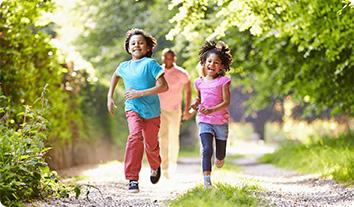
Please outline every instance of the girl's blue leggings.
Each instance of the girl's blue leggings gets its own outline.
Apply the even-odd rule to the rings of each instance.
[[[211,160],[211,158],[213,154],[213,140],[214,138],[212,134],[210,133],[203,133],[201,134],[200,134],[202,146],[202,166],[203,172],[207,171],[211,171],[212,167]],[[226,152],[226,140],[221,140],[215,139],[216,141],[216,157],[218,160],[222,160],[225,158]]]

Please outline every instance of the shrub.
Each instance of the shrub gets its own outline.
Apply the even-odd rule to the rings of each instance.
[[[16,108],[9,105],[5,107],[0,107],[0,133],[1,137],[0,142],[0,200],[3,204],[12,206],[17,205],[24,201],[34,198],[47,197],[51,195],[68,196],[69,189],[61,184],[56,173],[50,170],[45,161],[44,156],[48,149],[44,145],[47,135],[48,121],[42,116],[41,111],[33,109],[29,106],[25,106],[21,108]],[[3,95],[0,101],[3,104],[6,99]]]

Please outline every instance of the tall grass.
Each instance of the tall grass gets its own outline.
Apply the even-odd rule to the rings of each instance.
[[[258,206],[267,206],[264,204],[261,205],[261,201],[254,196],[253,197],[252,192],[258,190],[256,186],[249,186],[237,187],[225,184],[217,184],[213,189],[209,190],[205,190],[203,186],[198,186],[190,190],[186,193],[182,195],[175,200],[171,201],[168,206],[175,207],[182,207],[186,206],[191,207],[212,207],[216,206],[229,207],[239,207],[243,206],[247,207]]]
[[[312,137],[308,143],[304,144],[287,143],[283,145],[274,153],[263,156],[260,160],[264,162],[274,164],[278,166],[296,170],[307,173],[319,173],[324,177],[331,178],[337,181],[350,185],[354,185],[354,132],[350,131],[337,137],[326,136],[318,137]]]

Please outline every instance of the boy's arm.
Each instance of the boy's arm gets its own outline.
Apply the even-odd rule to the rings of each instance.
[[[164,92],[168,90],[168,85],[163,75],[161,75],[157,80],[156,85],[153,87],[148,89],[142,90],[137,90],[127,91],[125,94],[125,98],[128,99],[133,99],[141,97],[146,96],[152,95]]]
[[[229,106],[230,102],[230,83],[226,83],[222,88],[222,93],[223,101],[219,104],[215,106],[209,108],[205,108],[201,109],[201,113],[206,114],[206,115],[223,109]]]
[[[111,80],[110,86],[107,96],[107,108],[109,112],[109,113],[113,115],[113,107],[116,107],[114,102],[113,97],[115,89],[116,86],[120,78],[115,74],[113,74]]]

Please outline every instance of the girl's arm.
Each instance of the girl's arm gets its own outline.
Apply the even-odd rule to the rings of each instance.
[[[137,90],[127,91],[125,94],[125,98],[128,99],[133,99],[141,97],[146,96],[152,95],[164,92],[168,90],[168,85],[163,75],[162,75],[157,79],[156,86],[153,87],[148,89],[142,90]]]
[[[223,101],[219,104],[215,106],[208,108],[204,108],[200,110],[201,113],[206,114],[206,115],[223,109],[228,107],[230,103],[230,83],[226,83],[222,88],[222,93]]]
[[[197,96],[193,101],[190,107],[191,108],[195,110],[193,111],[197,111],[200,104],[201,103],[200,92],[197,88],[196,90],[197,92]]]
[[[116,86],[120,78],[115,74],[113,74],[111,80],[110,86],[107,96],[107,108],[109,112],[109,113],[113,115],[113,107],[116,107],[114,102],[113,97],[115,89]]]
[[[201,98],[200,91],[196,88],[195,88],[197,93],[197,97],[195,98],[191,104],[189,112],[192,115],[190,116],[194,116],[197,112],[199,108],[200,102],[201,104],[201,100],[200,96]]]

